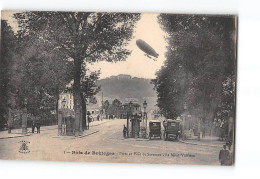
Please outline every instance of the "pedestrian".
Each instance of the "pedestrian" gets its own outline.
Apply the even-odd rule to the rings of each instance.
[[[127,132],[128,130],[125,126],[124,124],[123,133],[123,137],[126,138],[127,136]]]
[[[163,126],[165,131],[166,131],[167,125],[167,120],[165,120],[167,119],[163,120]]]
[[[205,138],[206,128],[204,122],[202,125],[202,138]]]
[[[219,160],[221,165],[230,165],[230,152],[226,149],[226,145],[223,145],[223,149],[220,150],[219,156]]]
[[[64,118],[62,125],[62,135],[66,135],[66,118]]]
[[[226,146],[228,146],[228,150],[230,154],[229,165],[232,165],[233,161],[233,156],[232,147],[231,149],[232,144],[231,143],[227,143],[229,144]]]
[[[34,133],[36,125],[35,127],[36,124],[35,123],[35,118],[33,118],[32,125],[32,133]]]
[[[97,118],[97,121],[99,121],[100,116],[98,114]]]
[[[89,129],[89,124],[91,121],[90,115],[91,115],[89,111],[87,113],[87,124],[86,128]]]
[[[199,140],[200,142],[201,134],[202,128],[201,130],[202,126],[201,128],[201,121],[203,120],[199,119],[198,126],[198,142]]]
[[[41,124],[40,118],[39,120],[38,118],[36,122],[37,134],[40,134],[40,130]]]

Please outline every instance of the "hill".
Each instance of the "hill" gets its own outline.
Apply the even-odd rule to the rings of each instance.
[[[129,75],[119,75],[117,76],[112,76],[108,78],[99,80],[98,80],[97,84],[101,86],[101,91],[103,92],[104,100],[108,99],[112,100],[115,99],[119,99],[122,103],[129,102],[130,100],[141,104],[145,100],[151,104],[151,105],[155,105],[157,97],[155,90],[153,90],[153,85],[149,82],[152,80],[148,79],[140,78],[133,77],[133,78]],[[97,95],[101,97],[101,92]]]

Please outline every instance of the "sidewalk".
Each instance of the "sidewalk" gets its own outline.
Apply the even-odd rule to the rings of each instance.
[[[0,139],[16,138],[19,137],[29,136],[32,135],[27,133],[26,135],[24,135],[20,132],[19,134],[18,132],[14,133],[13,132],[9,134],[8,135],[8,131],[1,131],[0,134]]]
[[[218,137],[214,136],[207,136],[204,138],[200,138],[200,139],[199,141],[197,136],[192,136],[192,137],[185,140],[179,140],[179,142],[180,142],[193,145],[207,146],[212,147],[222,147],[222,145],[226,142],[224,141],[218,141]]]
[[[96,133],[100,131],[92,128],[91,128],[87,130],[84,130],[82,135],[76,136],[72,135],[74,136],[68,136],[64,135],[66,136],[61,136],[55,135],[51,136],[52,138],[67,139],[73,139],[82,138]]]
[[[12,129],[11,133],[9,134],[8,135],[8,131],[0,131],[0,140],[3,139],[14,138],[28,136],[34,135],[31,132],[32,129],[31,128],[27,128],[27,134],[25,135],[22,134],[22,129]],[[48,135],[55,138],[76,138],[73,136],[57,136],[58,130],[58,126],[56,125],[52,125],[54,126],[42,126],[41,129],[41,134],[38,135]],[[92,127],[98,126],[110,121],[106,120],[102,120],[104,121],[96,121],[92,122],[89,124],[90,128],[89,130],[85,130],[82,135],[77,137],[77,138],[81,138],[95,133],[99,131],[93,129]]]

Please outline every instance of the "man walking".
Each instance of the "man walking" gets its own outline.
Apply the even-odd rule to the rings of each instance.
[[[230,152],[226,149],[226,145],[223,145],[223,149],[220,150],[219,156],[219,160],[221,165],[230,165]]]
[[[124,124],[123,133],[123,137],[126,138],[127,136],[127,132],[128,130],[125,126]]]
[[[33,116],[32,127],[32,133],[34,133],[35,129],[35,118]]]
[[[41,124],[40,119],[37,119],[36,123],[37,133],[38,134],[40,134],[40,130]]]

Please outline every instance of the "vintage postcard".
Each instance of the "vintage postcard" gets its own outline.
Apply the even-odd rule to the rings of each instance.
[[[234,164],[235,142],[236,90],[237,15],[174,14],[154,13],[72,12],[40,11],[7,11],[2,11],[1,28],[1,46],[0,131],[0,160],[35,160],[89,162],[168,164],[209,165],[220,165],[229,166]]]

